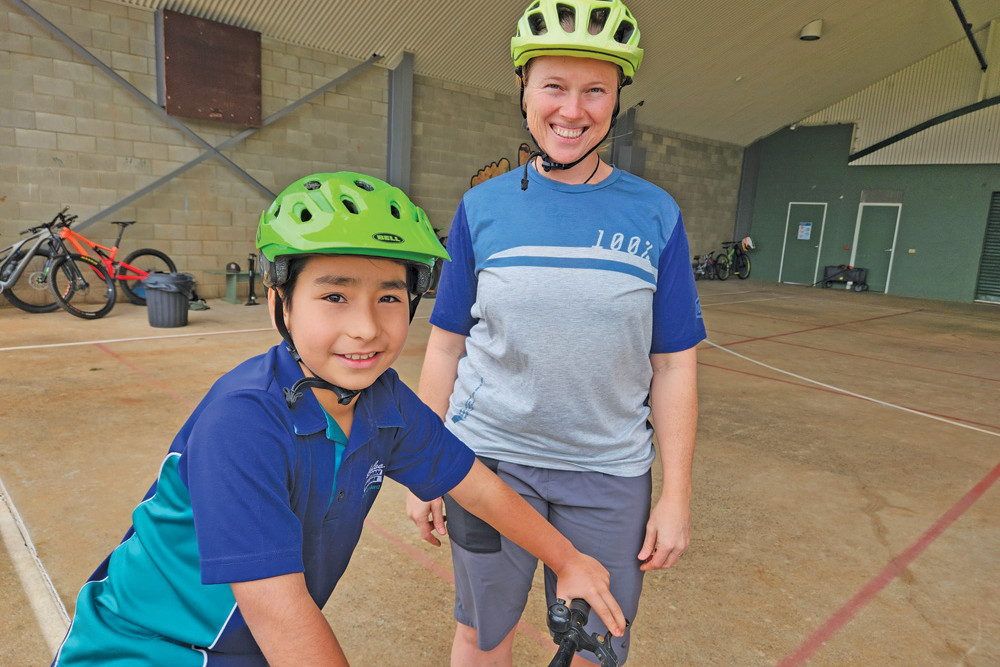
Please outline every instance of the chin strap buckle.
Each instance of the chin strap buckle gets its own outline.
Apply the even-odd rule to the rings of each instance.
[[[337,398],[339,404],[344,405],[349,405],[354,398],[360,393],[360,390],[349,390],[335,385],[318,377],[303,377],[295,382],[291,388],[283,388],[284,397],[288,407],[293,407],[297,401],[303,394],[302,389],[312,387],[333,391]]]
[[[287,387],[283,388],[284,398],[286,403],[290,408],[294,406],[298,399],[302,397],[302,392],[296,391],[294,385],[292,389]]]

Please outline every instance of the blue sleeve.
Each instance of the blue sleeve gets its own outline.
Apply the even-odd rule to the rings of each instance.
[[[442,419],[428,407],[401,381],[396,378],[393,389],[406,426],[402,429],[385,474],[407,487],[422,500],[428,501],[447,493],[466,477],[476,457],[471,450],[445,428]]]
[[[471,309],[477,297],[477,281],[475,269],[475,261],[470,232],[463,202],[457,210],[448,234],[447,249],[452,261],[444,263],[430,322],[433,325],[453,333],[468,335],[476,321],[471,315]]]
[[[290,493],[294,455],[294,436],[279,416],[282,408],[272,396],[263,393],[242,392],[227,395],[206,406],[192,430],[185,465],[200,558],[202,582],[206,584],[252,580],[303,571],[301,523],[292,511]]]
[[[691,266],[688,242],[682,219],[678,216],[678,221],[659,258],[657,285],[653,305],[653,324],[651,353],[666,353],[682,351],[695,346],[706,337],[700,304]]]

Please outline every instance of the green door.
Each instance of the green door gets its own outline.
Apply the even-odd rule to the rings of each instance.
[[[859,211],[853,266],[867,269],[867,283],[871,291],[884,292],[888,290],[897,225],[901,210],[901,204],[869,204],[861,203]]]
[[[821,247],[827,207],[827,203],[811,202],[789,202],[781,264],[779,271],[779,282],[812,285],[817,281],[818,260]]]

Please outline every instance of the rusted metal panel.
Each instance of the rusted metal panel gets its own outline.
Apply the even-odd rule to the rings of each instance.
[[[251,127],[261,127],[261,35],[257,32],[167,10],[161,10],[159,39],[162,46],[163,101],[168,114]]]

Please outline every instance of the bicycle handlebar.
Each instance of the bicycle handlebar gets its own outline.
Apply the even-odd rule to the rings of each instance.
[[[547,623],[554,642],[560,646],[549,667],[568,667],[575,653],[584,650],[591,651],[600,661],[601,667],[619,667],[619,661],[611,645],[612,635],[610,631],[603,637],[595,633],[588,635],[584,629],[590,613],[590,606],[583,598],[576,598],[571,601],[568,608],[564,600],[558,599],[548,610]]]
[[[67,216],[66,213],[70,208],[67,206],[56,214],[51,221],[34,227],[29,228],[20,232],[21,235],[38,233],[44,229],[51,229],[53,226],[58,227],[68,227],[77,219],[78,215],[73,215]]]

